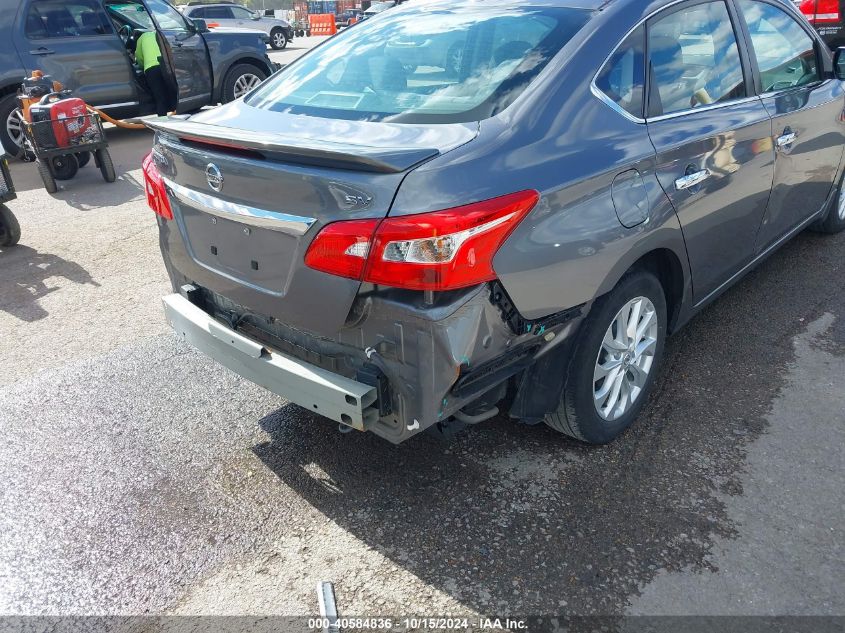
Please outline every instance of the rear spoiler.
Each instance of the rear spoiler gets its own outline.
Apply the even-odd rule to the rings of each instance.
[[[182,140],[226,148],[256,152],[267,158],[317,166],[383,173],[401,173],[440,155],[440,151],[435,148],[382,148],[350,143],[338,143],[271,132],[259,132],[191,121],[177,117],[161,117],[143,121],[152,130],[178,137]]]

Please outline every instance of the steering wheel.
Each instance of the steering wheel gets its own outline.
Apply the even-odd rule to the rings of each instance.
[[[120,27],[118,34],[122,41],[125,47],[127,48],[133,32],[131,27],[127,24]]]

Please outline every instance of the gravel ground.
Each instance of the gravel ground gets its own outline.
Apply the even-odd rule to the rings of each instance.
[[[315,581],[332,580],[342,614],[782,614],[845,615],[843,545],[845,474],[842,449],[845,429],[845,238],[802,234],[670,340],[659,386],[635,428],[609,447],[587,448],[543,427],[521,427],[499,417],[444,444],[422,436],[397,448],[365,434],[340,435],[333,425],[245,382],[181,344],[165,330],[159,297],[168,290],[151,213],[144,206],[137,166],[150,141],[147,134],[115,131],[110,133],[120,181],[106,186],[92,167],[52,197],[42,192],[32,165],[13,165],[21,199],[12,204],[24,230],[21,248],[0,252],[0,385],[0,480],[0,614],[315,614]]]

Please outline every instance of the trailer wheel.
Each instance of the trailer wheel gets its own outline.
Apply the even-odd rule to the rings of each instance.
[[[86,151],[87,152],[82,152],[76,153],[76,156],[79,168],[85,167],[90,161],[91,153]]]
[[[103,148],[95,151],[96,162],[100,170],[104,180],[109,183],[115,182],[116,178],[116,174],[110,154],[107,148]]]
[[[0,204],[0,247],[6,247],[13,246],[18,243],[21,233],[19,224],[13,213],[4,205]]]
[[[53,175],[56,180],[70,180],[77,174],[79,165],[75,155],[71,154],[66,154],[53,157],[50,161],[50,164]]]
[[[51,194],[56,193],[57,189],[57,184],[48,164],[39,159],[40,160],[36,160],[37,168],[44,185],[46,191]]]

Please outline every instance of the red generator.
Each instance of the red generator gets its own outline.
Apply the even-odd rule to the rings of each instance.
[[[74,96],[53,101],[44,100],[30,108],[30,116],[33,127],[38,132],[40,144],[49,145],[56,149],[67,148],[86,143],[85,136],[91,133],[93,127],[88,109],[84,101]],[[36,124],[51,121],[51,126]]]
[[[71,180],[77,173],[79,168],[85,166],[92,156],[105,181],[114,183],[116,176],[99,114],[89,109],[83,99],[74,98],[70,90],[46,94],[36,103],[31,104],[24,124],[25,148],[35,155],[37,168],[47,191],[54,194],[58,188],[56,180]]]

